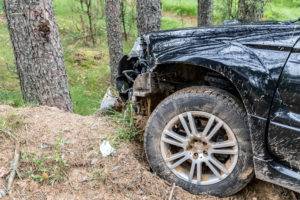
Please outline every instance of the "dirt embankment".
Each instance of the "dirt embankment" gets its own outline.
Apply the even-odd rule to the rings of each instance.
[[[136,200],[143,199],[168,199],[172,186],[151,173],[146,161],[143,149],[142,142],[119,142],[116,154],[106,158],[102,157],[99,151],[99,144],[102,139],[109,138],[116,133],[117,124],[113,124],[109,119],[103,116],[89,116],[85,117],[61,111],[55,108],[44,107],[16,109],[8,106],[0,106],[0,119],[2,119],[2,127],[7,126],[16,136],[21,143],[21,161],[17,178],[14,183],[12,194],[4,199],[104,199],[132,199]],[[291,193],[283,188],[255,180],[245,189],[238,194],[228,199],[268,199],[272,200],[291,199]],[[0,189],[3,188],[10,166],[10,162],[13,158],[14,148],[14,141],[8,136],[0,132]],[[219,199],[203,195],[194,196],[176,187],[172,199]]]

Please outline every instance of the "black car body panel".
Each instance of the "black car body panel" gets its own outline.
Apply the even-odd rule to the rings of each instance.
[[[225,27],[207,29],[185,30],[149,34],[149,48],[150,56],[154,61],[155,65],[152,70],[155,71],[155,67],[168,63],[187,63],[198,66],[207,67],[212,69],[222,74],[231,80],[237,88],[243,98],[248,113],[257,116],[267,118],[268,114],[266,107],[269,107],[273,97],[273,93],[279,76],[292,48],[300,35],[300,27],[283,25],[268,25],[264,26],[260,25],[254,26]]]
[[[268,143],[270,152],[280,161],[292,168],[298,170],[300,169],[300,151],[299,153],[300,145],[300,50],[300,41],[298,41],[293,50],[284,68],[279,81],[278,82],[278,95],[274,100],[271,111],[270,116],[270,121],[268,133]]]
[[[147,34],[141,38],[139,56],[125,57],[120,63],[117,85],[121,95],[133,94],[134,98],[139,97],[143,98],[156,93],[160,85],[157,77],[162,69],[166,72],[175,65],[192,66],[213,71],[234,85],[240,96],[248,115],[254,156],[255,173],[258,178],[281,185],[296,191],[300,192],[300,103],[300,42],[296,43],[300,37],[300,26],[292,23],[276,23],[272,24],[258,24],[189,29],[159,32]],[[131,70],[131,74],[127,74],[127,70]]]

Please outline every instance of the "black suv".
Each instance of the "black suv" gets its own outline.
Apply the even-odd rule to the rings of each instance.
[[[117,87],[123,100],[131,99],[136,106],[137,113],[150,117],[146,126],[144,143],[147,157],[153,171],[163,178],[177,185],[194,194],[204,193],[223,197],[231,195],[242,189],[254,176],[259,179],[277,184],[300,193],[300,30],[300,25],[292,22],[285,23],[267,23],[243,25],[232,25],[217,27],[164,31],[147,34],[138,39],[130,55],[123,58],[120,63],[118,71]]]

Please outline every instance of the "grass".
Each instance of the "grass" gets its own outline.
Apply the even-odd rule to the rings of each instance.
[[[196,16],[197,14],[197,0],[163,0],[162,3],[163,12],[164,11],[171,12],[175,13],[179,15],[183,15]]]
[[[91,172],[89,176],[91,178],[89,179],[98,183],[105,183],[108,177],[107,173],[104,168],[97,168],[95,169]]]
[[[18,80],[16,73],[14,62],[13,54],[10,40],[8,32],[6,26],[6,24],[0,21],[0,76],[0,103],[5,103],[14,106],[19,106],[23,105],[24,102],[23,102],[19,87]]]
[[[167,16],[163,16],[165,17],[162,17],[162,24],[161,29],[164,30],[170,30],[175,29],[179,27],[191,27],[191,25],[185,23],[180,20],[176,21],[172,18]]]
[[[11,91],[7,90],[0,90],[0,103],[4,103],[15,107],[20,107],[24,105],[25,105],[25,103],[22,98],[21,91],[20,93],[19,88],[15,88],[17,89]]]
[[[118,126],[117,130],[115,135],[112,136],[112,138],[107,138],[112,141],[113,146],[117,147],[121,141],[129,142],[135,140],[140,134],[140,130],[135,126],[135,122],[133,105],[130,103],[128,103],[125,108],[123,112],[119,112],[112,110],[106,113]]]
[[[124,112],[120,113],[114,112],[114,120],[120,125],[121,125],[117,130],[117,134],[116,141],[130,141],[134,140],[138,136],[139,132],[134,123],[135,122],[134,117],[134,112],[133,105],[130,103],[128,103]]]
[[[269,4],[268,2],[265,10],[265,19],[270,20],[283,20],[281,21],[288,20],[294,20],[300,17],[300,1],[296,0],[274,0],[274,2],[271,2],[270,0]]]
[[[54,7],[56,18],[59,28],[64,54],[65,63],[67,71],[71,96],[74,107],[74,112],[83,115],[89,115],[96,112],[109,84],[109,60],[107,43],[106,38],[105,21],[102,5],[94,5],[99,7],[99,16],[96,23],[97,31],[97,45],[93,47],[84,43],[83,37],[84,33],[81,27],[80,14],[78,11],[79,1],[75,0],[54,0]],[[18,78],[16,72],[12,48],[3,13],[2,6],[3,2],[0,0],[0,100],[0,104],[7,104],[18,107],[25,105],[20,90]],[[195,19],[197,14],[197,0],[162,0],[162,6],[164,14],[161,26],[163,30],[180,28],[181,27],[189,27],[195,24],[189,23],[190,18]],[[297,0],[273,0],[268,2],[265,8],[264,20],[282,20],[295,19],[300,16],[300,2]],[[136,8],[132,0],[126,0],[125,6],[126,10],[125,21],[126,29],[128,33],[128,40],[124,42],[124,53],[128,53],[132,47],[137,35],[135,18]],[[219,24],[229,17],[225,14],[225,1],[219,0],[214,0],[214,13],[213,20],[215,24]],[[123,134],[119,135],[127,135],[126,131],[122,130]],[[103,0],[97,2],[103,3]]]
[[[21,168],[20,166],[21,172],[21,177],[27,178],[28,177],[35,181],[40,183],[44,183],[52,185],[58,182],[65,180],[69,166],[63,158],[62,153],[62,147],[65,141],[60,137],[58,137],[54,147],[54,151],[53,155],[49,156],[38,156],[33,153],[26,153],[26,152],[21,154]]]
[[[52,154],[49,156],[38,156],[33,153],[21,153],[21,158],[20,162],[19,173],[20,177],[28,177],[37,182],[50,184],[52,185],[58,182],[65,180],[69,166],[63,158],[62,151],[63,146],[65,142],[61,135],[56,140],[53,150]],[[4,117],[0,117],[0,136],[14,140],[18,140],[16,132],[26,125],[23,116],[19,115],[15,113],[9,113]]]
[[[265,7],[264,20],[287,20],[296,19],[300,17],[300,1],[296,0],[271,0],[267,2]],[[165,12],[170,12],[175,13],[178,15],[197,16],[197,0],[162,0],[162,7]],[[214,13],[213,14],[213,21],[216,25],[222,23],[226,19],[230,19],[226,12],[226,1],[220,0],[215,0],[213,6]],[[236,15],[237,10],[236,5],[234,10],[233,8],[233,12]],[[237,5],[237,0],[235,0],[233,4]]]

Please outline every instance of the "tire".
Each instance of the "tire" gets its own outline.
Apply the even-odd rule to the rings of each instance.
[[[148,161],[152,170],[162,178],[181,187],[192,194],[207,194],[220,197],[226,197],[235,194],[246,186],[254,176],[252,150],[249,131],[247,124],[246,113],[238,100],[230,94],[223,90],[211,87],[204,86],[202,87],[192,87],[181,90],[168,97],[160,103],[151,115],[146,126],[144,138],[144,145]],[[170,144],[168,139],[174,140],[174,136],[169,137],[167,129],[173,131],[175,128],[177,136],[182,134],[176,142],[183,137],[182,143],[184,147]],[[223,140],[219,143],[224,146],[224,142],[230,141],[233,147],[223,147],[218,150],[227,155],[219,155],[216,146],[219,140]],[[223,125],[214,135],[207,144],[201,140],[207,140],[219,121]],[[180,165],[175,167],[183,157],[173,160],[179,154],[185,154],[189,159]],[[213,124],[211,125],[206,137],[204,137],[205,127],[209,125],[209,118],[213,118]],[[197,131],[193,132],[189,122],[189,116],[192,116]],[[183,122],[181,120],[183,115],[183,121],[188,121],[188,129],[184,129]],[[220,168],[216,167],[218,163],[208,159],[217,160],[222,164]],[[208,116],[206,124],[202,120],[202,115]],[[209,163],[213,164],[212,168],[218,169],[214,172],[208,167]],[[192,132],[197,135],[197,139],[194,139]],[[227,148],[231,150],[232,155],[228,153]],[[200,141],[197,134],[202,135]],[[203,126],[202,132],[198,130]],[[167,159],[167,154],[172,155]],[[173,128],[172,123],[175,123]],[[230,169],[225,168],[229,166]],[[220,160],[224,161],[223,164]]]

